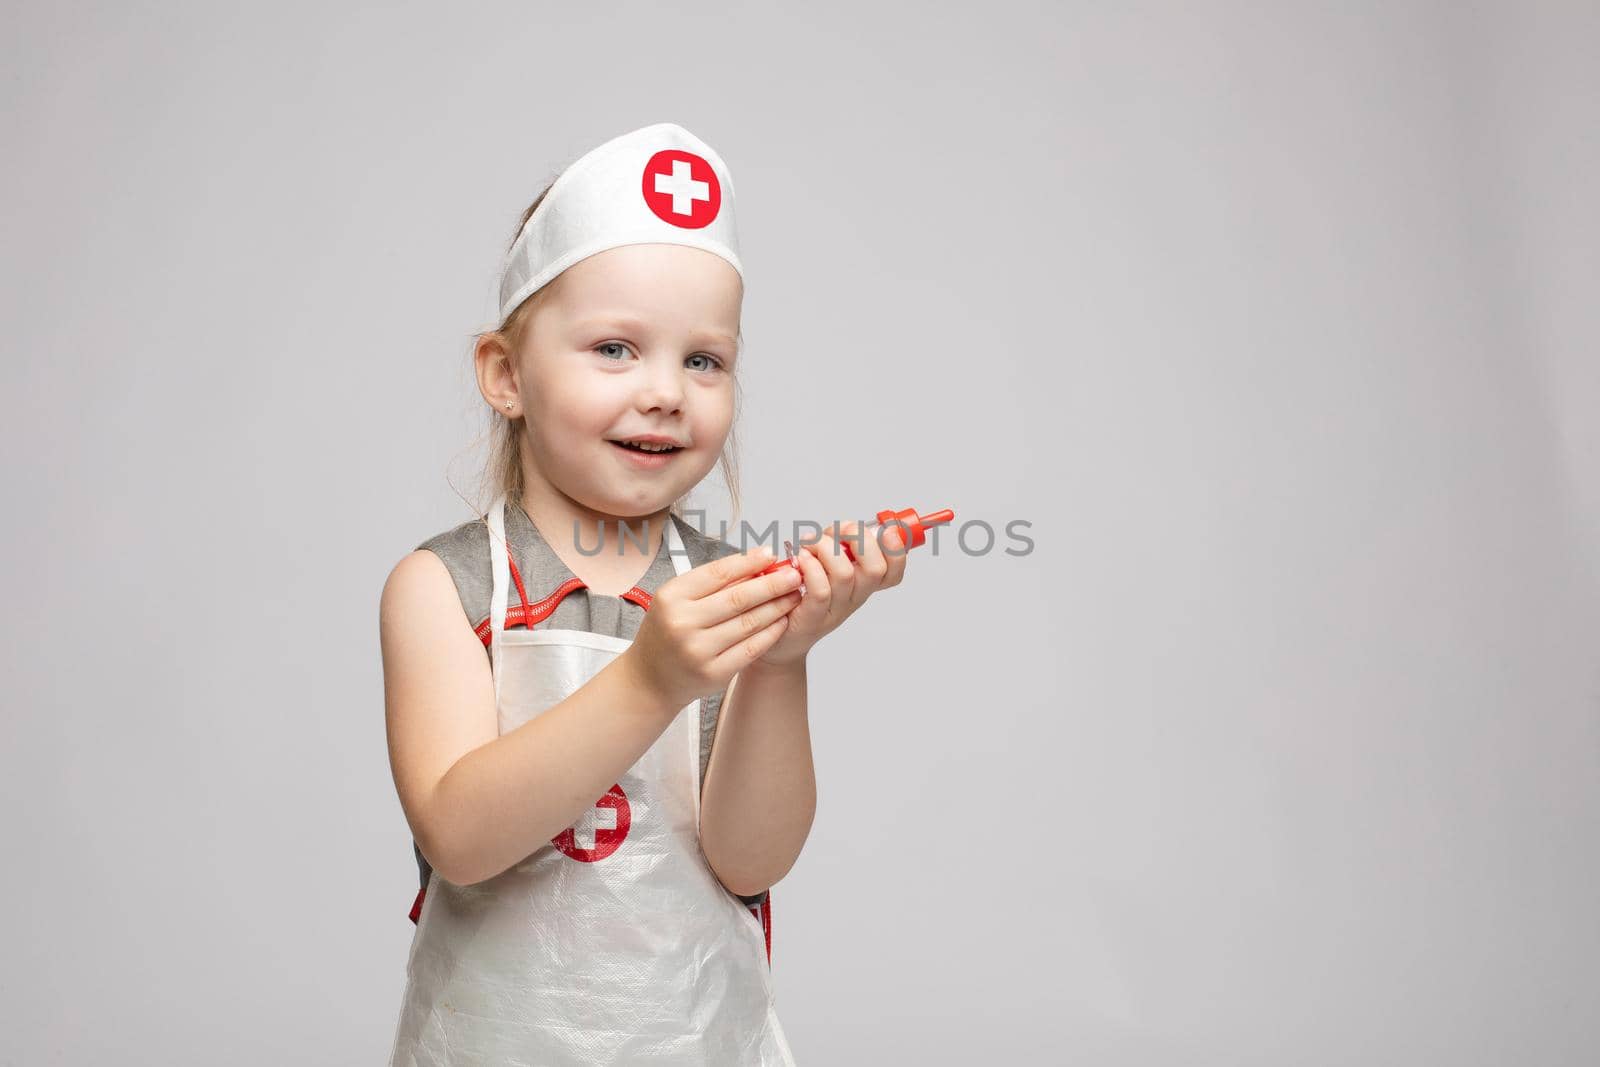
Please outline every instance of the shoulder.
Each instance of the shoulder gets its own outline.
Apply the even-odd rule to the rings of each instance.
[[[379,613],[380,633],[387,638],[396,633],[410,620],[448,618],[459,599],[452,577],[439,558],[428,551],[414,550],[396,563],[388,575],[381,593]]]
[[[482,518],[474,518],[423,540],[400,566],[414,568],[428,567],[436,576],[441,572],[448,575],[464,612],[474,621],[487,611],[492,577],[488,526]]]
[[[415,549],[430,551],[448,563],[454,558],[487,556],[489,537],[487,524],[482,518],[474,518],[426,539],[417,545]]]

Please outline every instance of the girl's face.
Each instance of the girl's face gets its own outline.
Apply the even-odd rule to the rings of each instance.
[[[734,416],[734,365],[737,355],[743,283],[734,268],[720,257],[700,249],[668,244],[627,245],[593,255],[568,268],[541,293],[516,363],[530,459],[529,486],[541,482],[602,517],[633,518],[660,513],[700,482],[717,462]],[[668,439],[679,448],[664,455],[646,455],[615,442],[645,435]]]

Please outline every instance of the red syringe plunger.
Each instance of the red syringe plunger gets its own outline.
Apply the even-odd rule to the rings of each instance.
[[[904,552],[924,544],[926,539],[926,528],[952,521],[954,516],[953,510],[947,508],[920,517],[914,509],[908,508],[897,512],[889,508],[876,514],[878,522],[869,526],[868,530],[897,521],[905,525],[900,528],[903,539],[909,536],[909,541],[898,550],[884,549],[888,551]],[[852,538],[843,538],[840,543],[846,555],[854,562],[855,557],[851,547]]]

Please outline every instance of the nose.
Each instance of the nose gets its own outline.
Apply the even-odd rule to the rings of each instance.
[[[670,358],[663,357],[647,360],[639,379],[639,386],[636,396],[636,404],[641,412],[657,411],[668,414],[678,413],[683,405],[685,390],[682,369]]]

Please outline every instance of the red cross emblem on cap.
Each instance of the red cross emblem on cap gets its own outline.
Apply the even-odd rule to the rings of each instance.
[[[614,784],[609,791],[578,819],[576,823],[552,839],[552,845],[567,856],[582,862],[594,862],[604,859],[616,851],[624,841],[631,825],[631,809],[627,798],[619,784]]]
[[[680,149],[667,149],[655,153],[645,165],[642,180],[642,192],[645,201],[655,215],[667,223],[686,229],[699,229],[711,223],[719,213],[721,197],[720,184],[711,165],[699,155]]]

